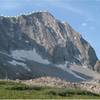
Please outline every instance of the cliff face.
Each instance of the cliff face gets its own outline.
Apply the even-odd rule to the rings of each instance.
[[[85,66],[88,68],[94,69],[94,66],[97,60],[98,60],[94,50],[88,42],[82,38],[82,36],[77,32],[67,23],[63,23],[56,19],[48,12],[39,12],[28,15],[22,15],[18,17],[9,17],[11,18],[1,16],[0,19],[0,62],[1,66],[6,66],[6,65],[11,66],[16,66],[21,65],[19,66],[24,66],[24,68],[28,69],[28,64],[31,60],[32,64],[35,60],[35,63],[44,64],[50,64],[54,65],[52,66],[57,65],[55,66],[63,64],[61,65],[67,64],[69,63],[78,65]],[[5,69],[7,68],[3,67],[2,70],[7,70]],[[18,71],[18,67],[17,66],[17,69]],[[11,70],[13,69],[11,68],[10,68]]]

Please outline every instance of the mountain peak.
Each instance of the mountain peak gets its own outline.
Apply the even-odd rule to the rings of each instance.
[[[57,68],[65,71],[68,72],[67,66],[70,67],[71,65],[76,66],[74,65],[81,66],[87,68],[92,68],[90,69],[94,70],[94,66],[97,60],[98,60],[94,50],[91,46],[87,41],[83,39],[83,37],[70,26],[67,22],[63,23],[55,18],[51,13],[47,12],[35,12],[30,14],[26,15],[23,14],[17,17],[10,17],[4,18],[6,17],[0,17],[0,63],[2,67],[3,65],[2,71],[5,68],[10,69],[15,72],[15,66],[16,68],[16,69],[20,74],[19,76],[17,75],[13,76],[16,77],[16,76],[21,77],[20,69],[21,70],[25,70],[21,72],[27,73],[26,72],[26,71],[31,74],[34,73],[34,67],[38,68],[39,68],[40,72],[43,71],[40,66],[46,70],[44,67],[45,65],[49,70],[48,66],[54,70],[56,66]],[[78,77],[75,73],[75,77]],[[33,67],[29,67],[29,66],[33,66]],[[13,75],[9,76],[12,77],[12,76]],[[50,72],[46,73],[47,74]],[[79,78],[82,79],[84,78]]]
[[[25,13],[21,13],[18,15],[14,16],[4,15],[6,16],[2,15],[0,17],[11,18],[13,17],[14,18],[22,16],[26,16],[39,15],[39,16],[42,15],[43,17],[43,15],[55,17],[48,11],[34,11],[32,12]]]

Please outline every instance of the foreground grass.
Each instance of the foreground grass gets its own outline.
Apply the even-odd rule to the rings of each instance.
[[[22,84],[9,81],[0,81],[0,99],[34,99],[32,98],[37,99],[58,99],[67,98],[82,99],[86,98],[91,99],[96,99],[96,98],[100,99],[100,95],[97,95],[97,94],[85,91],[76,89],[71,89],[57,88],[43,87],[29,86]]]

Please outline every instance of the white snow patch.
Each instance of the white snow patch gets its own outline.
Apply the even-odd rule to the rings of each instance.
[[[81,62],[79,57],[72,56],[74,57],[74,58],[80,62]]]
[[[35,61],[39,63],[47,64],[51,64],[50,63],[48,60],[44,59],[37,53],[35,49],[31,50],[16,50],[12,51],[12,53],[11,54],[14,59],[23,60],[24,61],[26,59]]]
[[[84,22],[80,24],[84,27],[88,25],[86,24],[88,23]]]
[[[31,71],[32,70],[25,65],[27,64],[24,64],[24,63],[13,60],[12,61],[8,61],[8,63],[9,63],[16,66],[17,65],[19,65],[25,68],[27,71]]]
[[[75,40],[78,38],[74,37]]]
[[[14,60],[8,62],[13,65],[18,65],[25,66],[27,65],[21,62],[18,62]]]
[[[84,68],[89,68],[85,65],[81,66]]]
[[[30,42],[26,40],[25,43],[29,43]]]
[[[89,77],[92,77],[93,79],[100,80],[100,74],[96,72],[91,70],[92,69],[86,68],[82,67],[84,66],[79,66],[75,65],[77,66],[72,66],[70,67],[71,69],[72,70],[80,73],[80,71],[82,75],[83,74]]]
[[[17,75],[19,75],[18,71],[16,74]]]
[[[65,64],[59,64],[55,66],[58,67],[65,71],[66,71],[71,74],[77,78],[84,80],[85,80],[87,79],[83,78],[75,73],[69,68],[67,68],[67,66],[68,62],[66,60]]]
[[[41,25],[39,21],[38,20],[37,18],[36,23],[39,27]]]

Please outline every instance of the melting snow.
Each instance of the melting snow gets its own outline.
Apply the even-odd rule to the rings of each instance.
[[[14,60],[8,62],[13,65],[18,65],[25,66],[27,65],[21,62],[18,62]]]
[[[28,71],[31,71],[31,69],[30,69],[26,66],[27,65],[21,62],[18,62],[14,60],[10,61],[7,62],[9,63],[16,66],[17,65],[19,65],[23,67]]]
[[[31,50],[15,50],[11,52],[11,56],[5,53],[1,52],[0,53],[1,53],[14,58],[15,59],[21,60],[24,61],[26,59],[35,61],[39,63],[46,64],[50,64],[50,62],[48,60],[44,59],[37,53],[35,49]],[[78,78],[83,79],[81,80],[85,80],[85,78],[83,78],[72,71],[71,69],[67,68],[67,66],[68,62],[64,63],[66,64],[61,64],[55,65],[55,66],[60,68],[65,71],[66,71],[71,74]],[[10,61],[8,62],[14,65],[21,65],[22,66],[29,71],[31,70],[27,67],[26,66],[24,63],[18,62],[14,60],[12,61]]]
[[[28,43],[30,42],[26,40],[25,42]]]
[[[83,78],[72,71],[71,69],[67,68],[67,66],[68,62],[66,60],[65,64],[60,64],[55,66],[58,67],[65,71],[66,71],[71,74],[77,78],[84,80],[85,80],[87,79]]]
[[[85,65],[81,66],[84,68],[89,68]]]
[[[78,38],[74,37],[75,40]]]
[[[46,64],[50,64],[48,60],[44,59],[37,53],[35,49],[31,50],[18,50],[12,51],[12,53],[11,54],[14,59],[23,60],[24,62],[24,59],[32,60],[37,62],[40,63]]]

